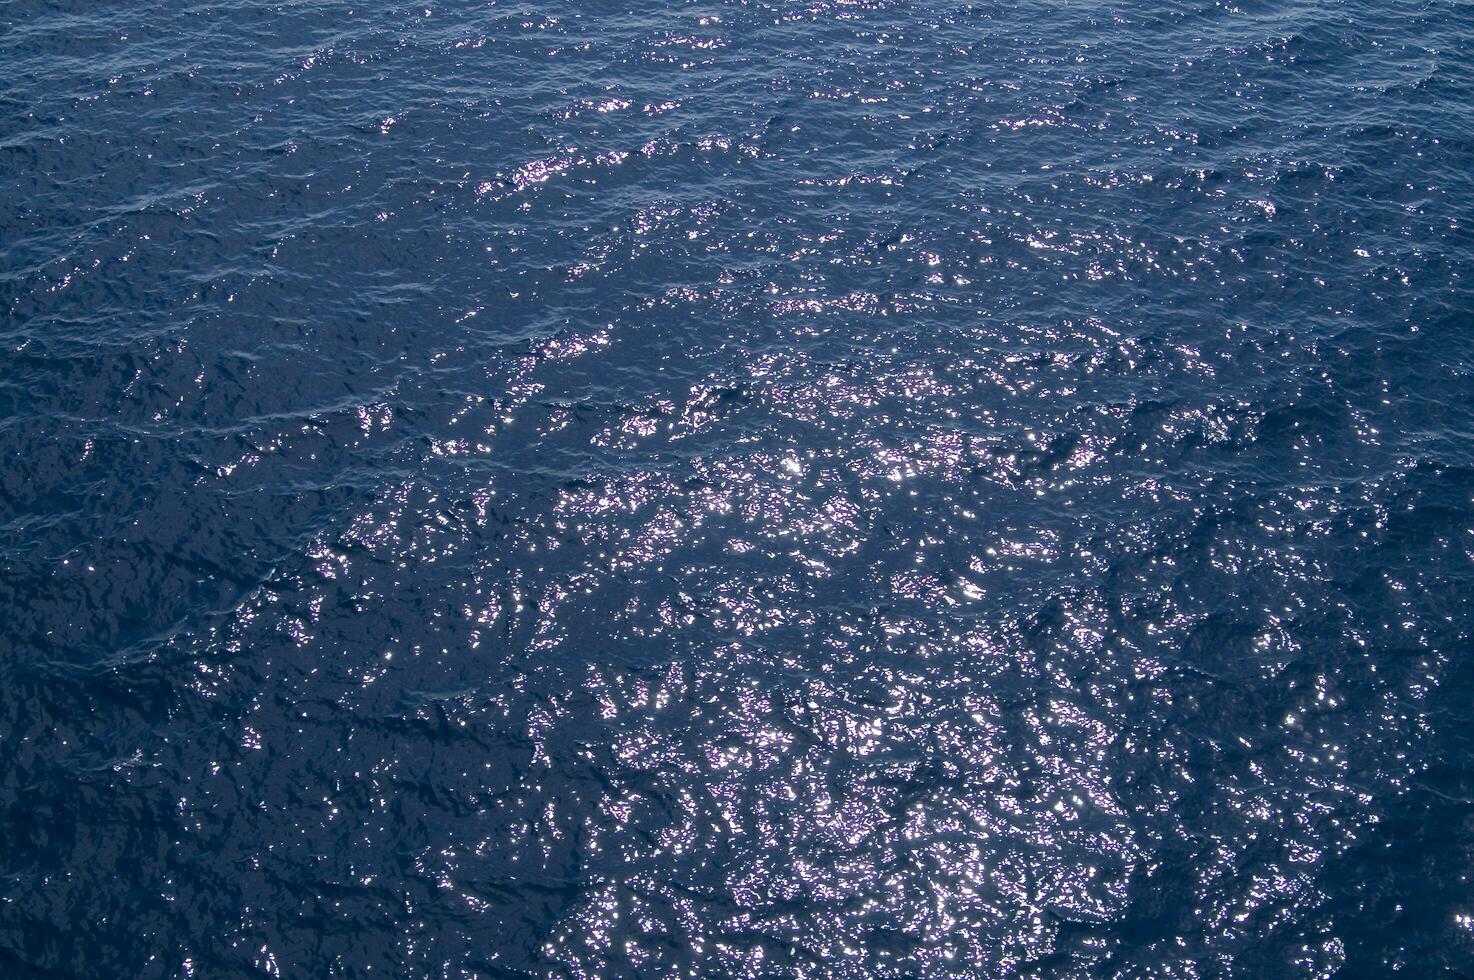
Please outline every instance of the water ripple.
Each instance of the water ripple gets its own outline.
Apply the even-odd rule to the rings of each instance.
[[[1461,872],[1469,852],[1469,603],[1474,536],[1474,352],[1466,326],[1474,271],[1470,33],[1457,3],[1156,3],[708,2],[659,8],[440,2],[368,10],[336,2],[19,3],[0,14],[0,614],[1,963],[7,976],[1231,977],[1458,973],[1474,962],[1474,917]]]

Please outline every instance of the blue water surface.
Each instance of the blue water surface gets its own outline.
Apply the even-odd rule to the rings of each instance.
[[[1474,8],[1465,0],[1267,0],[518,2],[431,0],[413,6],[327,0],[0,0],[0,974],[8,977],[1119,978],[1471,976],[1474,965]]]

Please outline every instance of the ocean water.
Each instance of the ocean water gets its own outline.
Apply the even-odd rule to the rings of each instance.
[[[3,0],[0,30],[0,975],[7,977],[867,978],[1468,976],[1474,973],[1474,236],[1474,8],[1464,0],[698,1],[676,3]]]

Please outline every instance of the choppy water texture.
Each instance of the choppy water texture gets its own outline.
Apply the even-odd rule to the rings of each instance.
[[[1464,975],[1474,969],[1474,674],[1469,640],[1474,532],[1474,9],[1464,2],[785,2],[377,4],[8,0],[0,8],[0,965],[6,977],[1284,977]]]

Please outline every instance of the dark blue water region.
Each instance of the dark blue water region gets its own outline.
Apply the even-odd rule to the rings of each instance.
[[[0,969],[3,977],[870,978],[1297,978],[1474,976],[1474,649],[1474,9],[1464,2],[705,0],[677,3],[4,0],[0,22]]]

